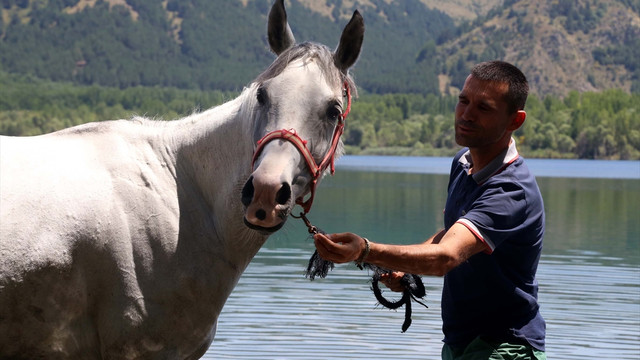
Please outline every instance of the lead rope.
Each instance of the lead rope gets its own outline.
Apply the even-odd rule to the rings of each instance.
[[[367,263],[357,264],[360,269],[368,268],[373,272],[371,283],[371,289],[380,305],[393,310],[398,309],[405,304],[405,320],[402,326],[402,332],[405,333],[412,323],[412,312],[411,301],[413,300],[427,308],[429,307],[421,301],[426,295],[426,291],[424,285],[420,276],[413,274],[406,274],[401,278],[401,283],[404,287],[403,295],[398,301],[390,301],[384,297],[378,283],[382,275],[392,271]],[[325,278],[330,270],[334,269],[335,265],[333,262],[322,259],[316,250],[310,259],[304,276],[312,281],[317,277]],[[327,233],[310,223],[304,212],[300,212],[299,216],[291,215],[292,217],[302,219],[311,235]]]
[[[316,249],[310,259],[304,276],[312,281],[317,277],[324,278],[326,277],[329,271],[334,269],[335,265],[333,262],[325,260],[321,258]],[[319,233],[322,234],[327,234],[324,231],[311,224],[311,223],[302,211],[299,216],[291,215],[292,217],[302,219],[308,229],[308,231],[312,236]]]

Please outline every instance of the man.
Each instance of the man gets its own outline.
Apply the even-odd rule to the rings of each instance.
[[[351,261],[366,262],[396,271],[382,280],[391,290],[402,291],[399,281],[404,272],[417,274],[443,276],[442,312],[444,339],[442,359],[545,359],[545,323],[540,314],[537,299],[538,286],[535,276],[541,252],[544,229],[544,211],[542,198],[535,180],[517,151],[512,135],[524,122],[526,115],[524,107],[528,93],[527,79],[518,68],[501,60],[477,64],[466,79],[455,110],[455,137],[458,144],[465,147],[453,159],[444,214],[445,228],[421,244],[409,245],[391,245],[372,242],[352,233],[316,235],[314,241],[321,258],[339,263]]]

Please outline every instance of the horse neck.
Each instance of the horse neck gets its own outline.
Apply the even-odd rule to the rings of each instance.
[[[185,160],[193,165],[196,173],[210,165],[219,170],[213,173],[201,174],[205,176],[220,175],[220,170],[224,171],[226,179],[230,175],[242,175],[250,173],[250,165],[253,149],[251,130],[251,120],[248,116],[244,116],[243,105],[246,95],[246,91],[237,98],[219,106],[210,109],[204,112],[192,115],[176,122],[177,132],[173,136],[177,149],[185,156]]]
[[[243,224],[243,209],[240,199],[241,189],[251,172],[251,162],[254,148],[252,131],[253,127],[252,120],[250,89],[246,89],[239,97],[224,104],[201,113],[176,121],[170,135],[172,143],[176,150],[176,170],[178,186],[189,188],[190,197],[189,201],[203,202],[203,206],[212,214],[204,214],[214,220],[215,234],[219,241],[226,241],[225,245],[243,249],[242,253],[250,257],[238,261],[246,261],[246,265],[257,251],[266,238],[257,235]]]

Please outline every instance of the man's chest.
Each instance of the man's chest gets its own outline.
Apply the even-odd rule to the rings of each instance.
[[[461,170],[452,174],[446,203],[444,213],[445,228],[449,228],[458,220],[468,212],[472,207],[479,195],[481,190],[477,183],[473,180],[472,176],[466,174],[465,170]]]

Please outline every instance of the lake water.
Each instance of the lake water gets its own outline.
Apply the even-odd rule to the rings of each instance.
[[[547,322],[547,358],[560,360],[577,359],[640,359],[640,162],[605,162],[542,160],[529,160],[543,194],[547,216],[547,229],[543,254],[538,272],[541,311]],[[290,218],[285,228],[270,238],[252,262],[228,300],[220,317],[216,338],[204,359],[439,359],[442,342],[440,311],[441,278],[425,277],[428,310],[418,305],[413,305],[413,323],[406,333],[400,333],[405,310],[393,311],[376,307],[376,301],[369,288],[369,275],[351,264],[339,265],[324,279],[309,281],[302,275],[314,247],[301,221]],[[325,178],[319,189],[309,219],[327,232],[354,231],[375,241],[403,244],[420,242],[441,228],[450,159],[431,158],[345,157],[339,161],[336,176]]]

